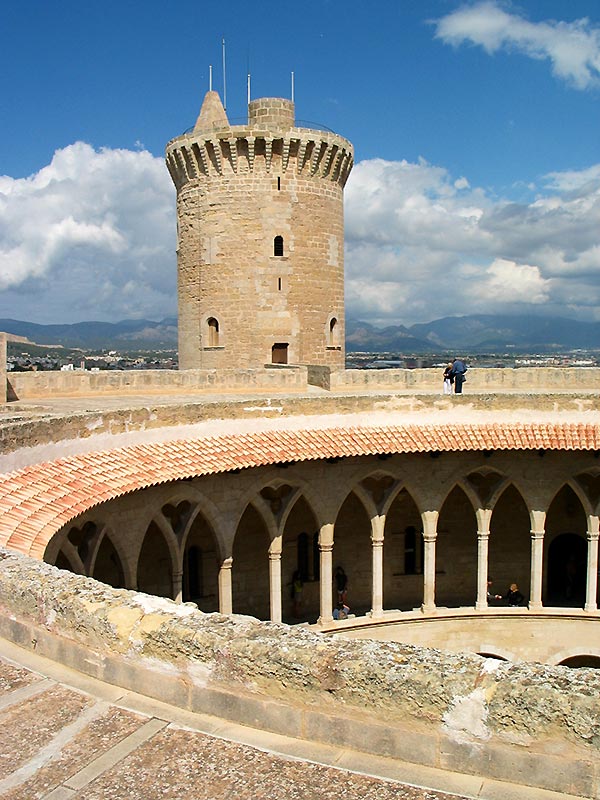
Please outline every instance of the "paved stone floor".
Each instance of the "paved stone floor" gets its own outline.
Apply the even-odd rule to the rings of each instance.
[[[489,800],[558,800],[562,795],[422,768],[280,737],[176,709],[86,677],[0,640],[0,797],[12,800],[126,800],[165,800],[187,798],[194,800],[275,800],[459,800],[482,798]],[[455,794],[458,785],[468,787],[467,794]],[[437,786],[433,789],[420,788],[416,784]],[[219,737],[208,731],[221,729]]]

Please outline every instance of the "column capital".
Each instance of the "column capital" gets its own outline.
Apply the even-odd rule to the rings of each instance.
[[[600,532],[588,530],[587,533],[587,541],[598,541],[600,537]]]
[[[543,529],[541,530],[535,530],[531,529],[530,533],[532,540],[537,540],[535,541],[543,540],[545,535],[545,531]]]
[[[325,553],[331,553],[333,550],[333,543],[320,543],[319,546],[320,552]]]
[[[477,536],[479,540],[488,540],[490,536],[490,532],[489,529],[487,530],[478,530],[477,532]]]
[[[269,561],[274,562],[282,561],[281,560],[281,551],[269,551]]]
[[[230,570],[232,569],[233,559],[232,557],[228,557],[221,562],[221,564],[220,568],[224,570]]]

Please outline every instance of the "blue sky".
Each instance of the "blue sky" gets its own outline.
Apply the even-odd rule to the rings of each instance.
[[[346,188],[346,234],[347,312],[377,324],[409,324],[462,313],[529,313],[600,319],[600,8],[598,0],[525,0],[521,2],[434,0],[330,1],[231,3],[51,0],[5,3],[0,32],[0,316],[43,322],[73,322],[87,319],[160,318],[176,314],[176,283],[174,191],[163,163],[164,145],[194,122],[208,84],[208,65],[213,64],[213,87],[223,94],[221,39],[227,40],[227,112],[233,120],[246,114],[246,72],[252,73],[252,96],[290,96],[290,72],[295,72],[296,119],[325,124],[354,142],[356,165]]]

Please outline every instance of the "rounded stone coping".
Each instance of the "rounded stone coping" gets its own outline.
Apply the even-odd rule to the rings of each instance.
[[[508,450],[600,450],[600,426],[594,423],[525,424],[425,424],[264,430],[253,433],[156,442],[81,454],[53,461],[36,464],[15,472],[0,476],[0,544],[40,559],[50,539],[69,521],[99,504],[141,489],[183,479],[275,464],[337,458],[404,453],[453,452]]]
[[[94,677],[194,711],[202,711],[264,729],[315,741],[332,741],[380,755],[587,796],[597,796],[600,785],[597,767],[600,742],[600,673],[591,669],[572,670],[535,664],[511,663],[390,642],[350,641],[335,637],[325,638],[307,628],[260,622],[252,617],[201,613],[194,607],[130,591],[116,589],[0,549],[0,635]]]

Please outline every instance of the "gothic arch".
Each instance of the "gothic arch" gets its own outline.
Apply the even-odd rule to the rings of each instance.
[[[126,563],[121,552],[116,537],[111,536],[109,530],[105,527],[93,557],[90,567],[90,577],[116,588],[130,588],[133,584],[130,577],[126,571]]]
[[[531,527],[529,510],[518,488],[512,482],[503,484],[501,493],[496,495],[490,521],[490,534],[488,548],[488,576],[493,577],[493,592],[504,595],[512,583],[516,583],[527,602],[531,592]]]
[[[276,529],[260,512],[256,505],[250,502],[242,514],[236,528],[232,551],[232,577],[233,609],[235,613],[250,614],[264,620],[270,619],[269,547]]]
[[[146,530],[138,553],[136,573],[138,590],[146,593],[173,599],[173,573],[177,570],[178,562],[175,558],[177,554],[174,548],[170,546],[163,529],[158,525],[156,520],[152,520]]]
[[[450,607],[474,605],[477,592],[477,525],[475,511],[462,486],[457,482],[451,492],[447,494],[438,516],[436,551],[436,604]]]

